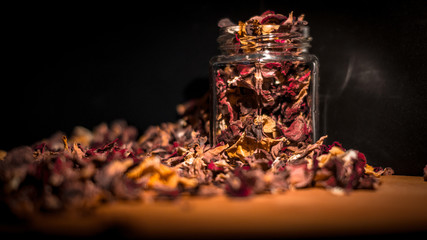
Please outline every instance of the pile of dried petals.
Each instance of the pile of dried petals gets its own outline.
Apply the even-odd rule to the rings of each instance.
[[[68,139],[63,133],[58,133],[31,146],[22,146],[0,154],[1,203],[6,204],[15,214],[20,215],[41,211],[94,207],[102,203],[119,199],[168,198],[175,198],[185,193],[193,195],[210,196],[221,194],[243,197],[255,194],[280,192],[295,188],[318,187],[348,191],[355,189],[375,189],[379,183],[378,176],[392,173],[391,169],[374,168],[367,164],[363,154],[355,150],[345,150],[338,142],[329,146],[323,145],[324,137],[313,144],[302,143],[285,150],[282,140],[272,140],[262,143],[271,147],[271,151],[262,150],[252,155],[254,145],[247,139],[243,139],[232,145],[220,145],[212,147],[206,143],[207,136],[197,130],[203,121],[205,99],[191,101],[177,108],[184,116],[175,123],[164,123],[149,128],[138,138],[137,128],[127,125],[126,121],[115,121],[109,125],[102,123],[91,131],[82,127],[76,127]]]

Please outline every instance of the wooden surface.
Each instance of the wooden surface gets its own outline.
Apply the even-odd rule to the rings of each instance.
[[[357,190],[343,196],[337,196],[323,189],[314,188],[288,191],[280,194],[260,195],[245,199],[238,199],[221,196],[207,198],[187,196],[175,201],[145,202],[119,202],[105,205],[88,214],[73,212],[64,214],[37,216],[26,228],[2,229],[11,233],[16,231],[53,236],[87,237],[106,236],[157,238],[184,238],[207,239],[241,238],[284,237],[292,238],[333,237],[347,236],[408,235],[427,232],[427,184],[422,177],[396,176],[385,176],[381,178],[382,183],[377,191]]]

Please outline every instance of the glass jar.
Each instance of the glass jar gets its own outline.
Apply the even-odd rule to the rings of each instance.
[[[210,59],[210,85],[211,89],[210,132],[209,140],[211,145],[226,144],[232,144],[239,140],[244,135],[252,138],[254,144],[270,142],[280,138],[287,143],[283,147],[293,145],[297,146],[303,143],[312,143],[318,139],[318,59],[308,51],[311,39],[308,27],[305,22],[289,24],[261,24],[257,21],[249,21],[238,25],[222,27],[218,39],[221,54]]]

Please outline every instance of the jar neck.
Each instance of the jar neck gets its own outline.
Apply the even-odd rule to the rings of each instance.
[[[310,43],[312,39],[310,36],[308,26],[300,26],[289,28],[282,25],[252,25],[250,26],[242,24],[238,25],[222,28],[219,38],[218,36],[219,49],[222,55],[247,54],[259,52],[271,52],[294,55],[298,55],[302,53],[308,53],[308,49],[311,47]]]

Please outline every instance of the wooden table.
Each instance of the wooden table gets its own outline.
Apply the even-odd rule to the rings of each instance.
[[[343,196],[337,196],[326,190],[317,188],[294,190],[279,194],[259,195],[244,199],[239,199],[220,196],[208,198],[187,196],[175,201],[145,202],[117,202],[100,207],[89,214],[70,212],[61,214],[36,216],[28,226],[10,228],[3,226],[0,230],[9,234],[24,233],[47,236],[94,237],[110,237],[179,238],[206,239],[267,238],[308,238],[349,236],[353,237],[366,236],[376,237],[385,235],[410,237],[420,233],[425,235],[419,239],[426,238],[427,228],[427,184],[422,177],[404,176],[385,176],[381,178],[382,184],[377,191],[357,190]]]

